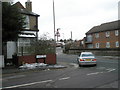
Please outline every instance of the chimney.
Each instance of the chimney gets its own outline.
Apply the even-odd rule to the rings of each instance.
[[[29,0],[26,1],[28,2],[25,2],[26,8],[27,10],[32,11],[32,2]]]

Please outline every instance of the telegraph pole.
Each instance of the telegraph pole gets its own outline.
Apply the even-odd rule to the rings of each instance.
[[[72,39],[72,30],[71,32],[71,41]]]
[[[54,4],[54,0],[53,1],[53,17],[54,29],[54,41],[56,42],[55,30],[55,13]]]
[[[55,29],[55,9],[54,4],[54,0],[53,1],[53,18],[54,30],[54,43],[55,53],[56,55],[56,37],[55,32],[56,34]]]

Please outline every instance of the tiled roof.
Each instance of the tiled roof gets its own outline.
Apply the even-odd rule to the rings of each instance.
[[[23,14],[35,16],[41,16],[33,12],[28,10],[25,8],[24,7],[20,2],[16,2],[18,3],[13,4],[19,8],[21,13]]]
[[[88,34],[100,32],[107,31],[116,30],[120,30],[120,20],[116,21],[115,21],[107,23],[102,24],[98,26],[96,26],[89,30],[86,34]],[[119,23],[118,24],[118,22],[119,22]]]
[[[23,14],[36,16],[40,16],[39,15],[30,11],[26,9],[22,9],[19,11]]]

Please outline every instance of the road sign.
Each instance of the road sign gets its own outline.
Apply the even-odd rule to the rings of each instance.
[[[46,55],[36,55],[37,60],[39,58],[46,58]]]

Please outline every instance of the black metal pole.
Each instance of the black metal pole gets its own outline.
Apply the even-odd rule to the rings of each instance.
[[[21,48],[21,56],[23,56],[23,45]]]

